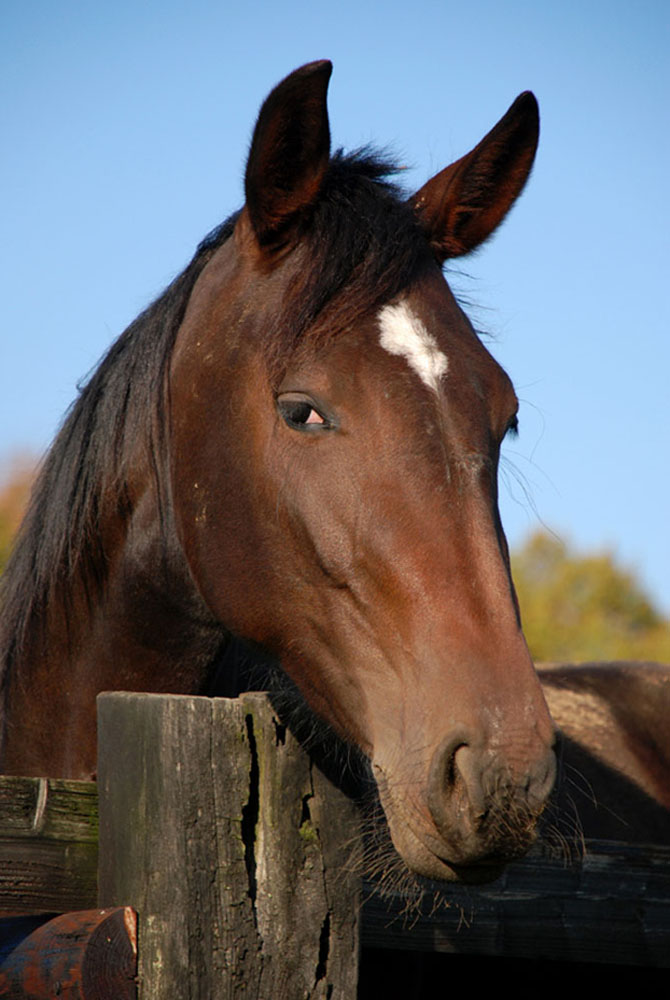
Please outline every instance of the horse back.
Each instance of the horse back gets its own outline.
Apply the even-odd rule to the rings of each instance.
[[[561,764],[561,778],[558,789],[558,813],[574,817],[585,836],[648,843],[670,843],[670,664],[620,661],[603,663],[537,665],[547,702],[559,732],[559,756]]]

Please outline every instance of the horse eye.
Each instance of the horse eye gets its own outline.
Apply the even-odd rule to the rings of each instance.
[[[313,427],[325,426],[326,422],[322,415],[315,409],[309,401],[303,399],[289,398],[285,398],[278,401],[278,407],[280,414],[289,427],[300,429],[315,426]]]
[[[519,433],[519,423],[518,418],[515,414],[508,423],[505,433],[506,436],[514,437],[518,437]]]

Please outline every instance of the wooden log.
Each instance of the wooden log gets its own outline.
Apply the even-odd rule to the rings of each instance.
[[[107,910],[84,911],[59,915],[35,928],[35,918],[21,918],[17,921],[0,921],[0,997],[7,1000],[50,1000],[55,996],[65,1000],[132,1000],[136,999],[137,939],[136,915],[132,909],[126,907]]]
[[[278,720],[265,694],[250,694],[234,700],[160,695],[106,694],[98,698],[100,814],[100,905],[128,903],[138,911],[140,923],[139,987],[141,1000],[162,998],[260,1000],[344,1000],[355,996],[357,983],[359,883],[347,869],[349,847],[357,838],[357,816],[350,802],[326,780]]]
[[[87,909],[97,904],[97,863],[98,841],[97,790],[95,783],[57,779],[0,776],[0,913],[37,913]]]

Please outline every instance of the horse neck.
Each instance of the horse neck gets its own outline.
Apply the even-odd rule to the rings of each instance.
[[[88,778],[96,772],[96,725],[95,698],[102,690],[129,690],[196,694],[205,685],[210,665],[226,636],[206,611],[194,587],[176,539],[158,513],[156,497],[147,491],[124,527],[108,526],[106,535],[117,540],[107,552],[105,579],[94,584],[79,571],[48,604],[42,628],[29,628],[24,645],[12,664],[6,682],[3,752],[0,769],[6,773]]]

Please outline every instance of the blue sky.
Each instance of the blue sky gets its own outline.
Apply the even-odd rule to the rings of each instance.
[[[533,89],[543,118],[540,150],[529,186],[504,227],[478,255],[461,262],[451,284],[474,305],[471,315],[512,377],[522,400],[520,438],[507,444],[501,510],[512,545],[541,523],[583,548],[609,548],[640,574],[663,609],[670,612],[669,451],[670,309],[668,305],[670,136],[670,4],[663,2],[521,2],[356,2],[188,3],[7,0],[1,11],[0,93],[2,226],[0,256],[3,306],[0,333],[0,462],[21,449],[42,454],[83,377],[122,330],[187,262],[200,238],[240,203],[244,162],[255,115],[268,90],[292,68],[319,57],[335,62],[329,100],[333,141],[348,148],[372,141],[391,149],[408,168],[404,181],[410,189],[476,144],[521,90]],[[519,488],[512,465],[527,484]]]

